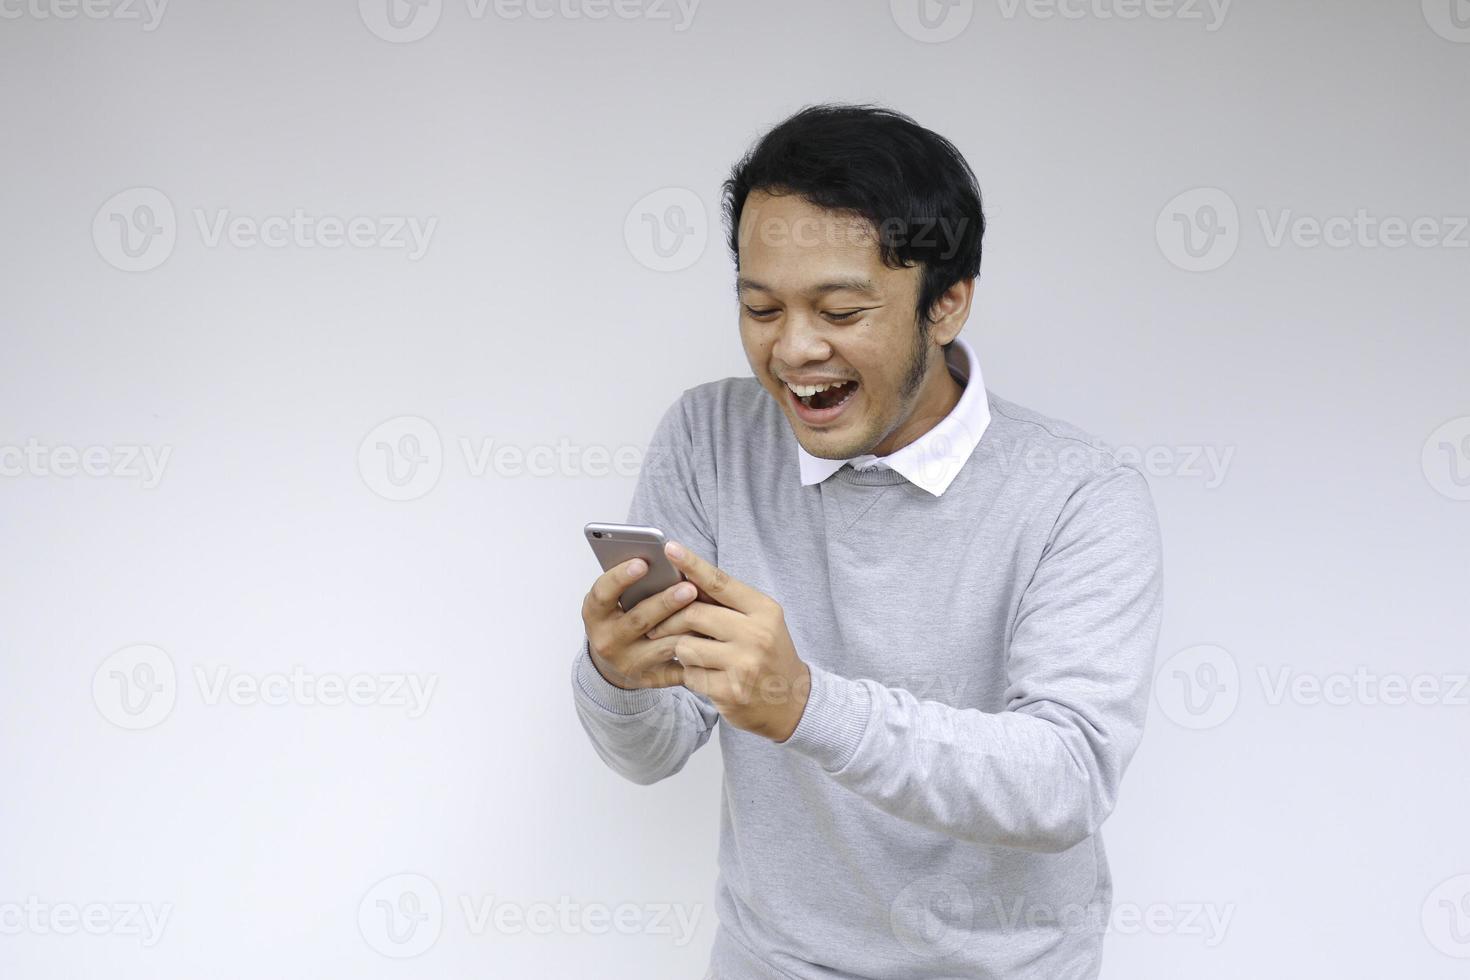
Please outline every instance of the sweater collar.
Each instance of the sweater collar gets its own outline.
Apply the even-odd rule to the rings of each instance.
[[[812,456],[797,443],[800,477],[803,486],[821,482],[848,463],[858,470],[876,466],[887,466],[936,497],[944,493],[978,444],[990,421],[990,411],[977,354],[962,337],[956,337],[946,354],[946,362],[951,372],[964,387],[959,401],[947,416],[913,442],[886,457],[864,454],[848,459],[829,459]]]

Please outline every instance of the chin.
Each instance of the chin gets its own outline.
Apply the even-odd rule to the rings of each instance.
[[[804,450],[812,456],[825,459],[848,459],[868,451],[861,445],[855,445],[850,437],[840,439],[830,435],[814,432],[798,420],[789,420],[793,434]]]

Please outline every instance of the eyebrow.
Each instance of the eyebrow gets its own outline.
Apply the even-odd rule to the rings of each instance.
[[[876,298],[880,295],[872,280],[861,277],[851,277],[817,284],[806,291],[807,295],[818,296],[837,291],[850,291]],[[737,279],[736,293],[752,290],[770,293],[774,291],[769,286],[749,278],[742,276]]]

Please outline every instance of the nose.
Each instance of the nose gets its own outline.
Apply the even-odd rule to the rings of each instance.
[[[794,312],[783,317],[778,335],[772,349],[773,359],[789,368],[797,368],[812,362],[822,362],[830,359],[831,349],[820,328],[821,324],[802,313]]]

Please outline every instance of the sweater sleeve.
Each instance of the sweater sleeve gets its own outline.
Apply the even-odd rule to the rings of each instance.
[[[886,812],[959,839],[1046,852],[1064,851],[1093,835],[1114,807],[1123,773],[1142,737],[1162,609],[1162,558],[1156,515],[1145,479],[1136,468],[1120,465],[1082,484],[1065,503],[1013,618],[1007,659],[1006,707],[998,712],[954,707],[864,678],[848,679],[811,664],[812,688],[802,719],[784,745],[815,760],[832,778]]]
[[[709,699],[682,686],[625,690],[605,679],[592,661],[585,631],[572,664],[571,675],[575,711],[598,756],[614,771],[633,782],[648,785],[679,772],[694,752],[706,743],[720,715]],[[707,515],[713,511],[714,477],[708,454],[695,454],[686,393],[664,413],[655,431],[641,467],[626,523],[659,527],[669,540],[680,541],[715,560],[714,532]]]

